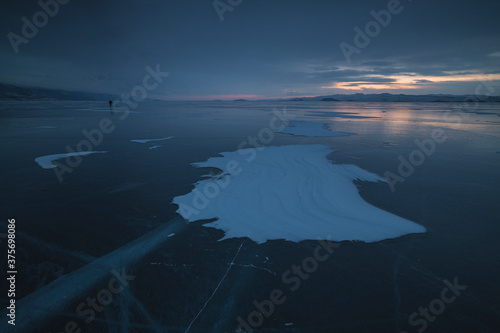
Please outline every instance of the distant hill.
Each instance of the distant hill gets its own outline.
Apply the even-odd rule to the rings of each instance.
[[[305,101],[337,101],[344,102],[348,101],[357,102],[441,102],[445,103],[450,102],[463,102],[475,98],[481,102],[500,102],[500,96],[476,96],[437,94],[421,95],[391,94],[387,93],[375,94],[366,94],[359,93],[355,94],[341,94],[311,97],[297,97],[285,99],[279,99],[277,100],[298,102]],[[115,100],[119,96],[111,94],[104,94],[39,88],[25,87],[0,83],[0,101],[3,100],[33,101],[40,100],[99,101]],[[235,102],[245,102],[248,100],[242,99],[236,99]]]
[[[69,91],[39,88],[32,88],[16,86],[14,85],[0,84],[0,100],[12,100],[27,101],[34,100],[32,101],[41,100],[71,100],[73,101],[80,100],[89,101],[87,100],[104,101],[116,99],[117,96],[110,94],[105,94]]]
[[[483,95],[477,96],[436,94],[422,95],[391,94],[387,93],[375,94],[366,94],[359,93],[355,94],[340,94],[323,96],[309,97],[296,97],[284,100],[297,101],[342,101],[365,102],[446,102],[462,102],[475,99],[481,102],[500,102],[500,96],[487,96]]]

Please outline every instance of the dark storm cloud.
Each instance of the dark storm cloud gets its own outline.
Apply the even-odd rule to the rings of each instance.
[[[387,8],[388,1],[351,1],[245,0],[231,12],[224,13],[224,22],[220,21],[211,1],[157,0],[133,1],[86,1],[72,0],[59,8],[59,12],[26,44],[19,44],[19,53],[15,53],[7,36],[10,31],[20,35],[23,15],[30,20],[40,8],[36,1],[5,0],[0,4],[2,41],[0,45],[1,82],[91,91],[124,92],[141,81],[146,67],[158,64],[171,74],[155,94],[167,96],[190,96],[240,94],[271,96],[306,93],[323,94],[322,86],[338,82],[395,82],[390,78],[380,78],[374,76],[407,73],[426,76],[447,76],[446,72],[471,71],[499,73],[499,57],[490,55],[500,52],[500,26],[496,16],[500,9],[498,2],[486,1],[464,2],[442,1],[402,1],[403,10],[358,54],[353,55],[351,64],[347,63],[339,46],[340,42],[353,43],[355,25],[363,28],[373,18],[369,13]],[[459,93],[460,85],[449,85]]]

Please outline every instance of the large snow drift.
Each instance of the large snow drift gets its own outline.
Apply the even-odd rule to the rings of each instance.
[[[424,227],[370,205],[361,198],[353,182],[355,179],[377,182],[386,180],[354,165],[335,165],[326,158],[333,151],[330,147],[322,145],[295,145],[293,146],[267,147],[259,151],[254,148],[221,153],[222,157],[215,157],[203,162],[193,164],[198,167],[211,167],[223,170],[222,174],[198,182],[192,192],[174,198],[173,203],[179,205],[178,212],[189,221],[218,218],[216,221],[204,225],[224,230],[226,238],[248,237],[258,243],[276,239],[283,239],[296,242],[304,240],[327,239],[338,241],[344,240],[373,242],[396,237],[411,233],[422,233],[426,231]]]

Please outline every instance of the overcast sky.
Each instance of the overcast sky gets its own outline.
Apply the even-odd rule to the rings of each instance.
[[[0,82],[13,84],[109,93],[128,93],[133,86],[141,85],[148,66],[171,73],[154,92],[155,97],[171,99],[257,98],[322,95],[341,93],[400,93],[417,94],[434,93],[473,94],[481,80],[491,80],[500,95],[500,1],[402,0],[398,7],[396,1],[270,0],[220,0],[217,11],[212,0],[122,0],[118,1],[72,0],[60,6],[58,12],[43,25],[44,14],[36,14],[42,10],[37,0],[3,0],[0,5],[2,41],[0,45]],[[366,24],[376,19],[369,12],[387,10],[388,6],[393,10],[389,24],[370,23],[369,42],[355,46],[356,26],[365,34]],[[41,27],[29,37],[23,36],[23,16],[32,24],[34,15]],[[341,43],[348,51],[343,53]],[[48,3],[56,0],[41,0]]]

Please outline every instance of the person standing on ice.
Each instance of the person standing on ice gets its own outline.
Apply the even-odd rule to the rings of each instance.
[[[111,116],[114,116],[113,105],[113,101],[110,100],[109,103]]]

